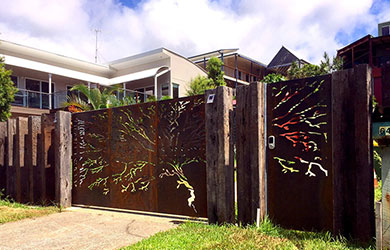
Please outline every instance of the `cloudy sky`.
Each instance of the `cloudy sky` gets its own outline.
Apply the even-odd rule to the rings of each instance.
[[[102,63],[161,47],[165,47],[186,56],[194,55],[223,48],[239,48],[241,53],[264,63],[268,64],[272,58],[282,45],[290,49],[303,58],[315,63],[319,62],[324,51],[333,55],[341,47],[367,34],[377,35],[377,22],[390,21],[390,0],[226,0],[65,0],[1,0],[0,17],[0,39],[9,41],[89,61],[94,61],[95,49],[95,29],[101,30],[98,41],[98,62]]]

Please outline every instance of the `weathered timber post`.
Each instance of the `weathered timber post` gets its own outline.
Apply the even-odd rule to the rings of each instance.
[[[16,189],[16,195],[15,200],[18,202],[25,202],[26,187],[27,188],[29,183],[26,183],[25,174],[24,162],[25,150],[25,137],[28,133],[28,119],[24,117],[17,117],[16,120],[16,132],[14,144],[14,159],[13,159],[16,177],[16,183],[15,181]]]
[[[237,89],[236,122],[237,127],[236,134],[237,141],[236,144],[237,170],[237,192],[238,214],[238,221],[244,224],[251,224],[256,221],[257,213],[257,209],[260,208],[260,217],[263,218],[265,214],[265,156],[264,135],[265,131],[264,124],[264,86],[261,82],[252,83],[248,86],[239,86]]]
[[[4,190],[6,187],[6,164],[5,155],[6,151],[5,145],[6,147],[7,123],[5,122],[0,122],[0,192],[4,191]]]
[[[334,233],[352,236],[352,237],[361,241],[370,241],[374,235],[375,230],[373,178],[371,114],[372,110],[371,79],[371,69],[366,65],[358,65],[352,69],[336,72],[332,74],[332,162],[334,170],[333,191],[334,189]]]
[[[61,206],[65,208],[71,206],[72,199],[71,194],[72,187],[71,178],[72,173],[71,160],[72,139],[71,130],[71,113],[63,111],[59,111],[56,113],[55,134],[55,192],[56,202]]]
[[[15,177],[13,161],[14,136],[16,132],[16,120],[14,119],[8,119],[7,124],[7,128],[6,149],[5,147],[6,155],[5,159],[6,169],[6,195],[15,198],[16,194]]]
[[[234,208],[234,169],[231,152],[231,129],[229,121],[230,114],[233,112],[233,92],[231,88],[220,86],[213,90],[207,90],[205,94],[206,102],[205,113],[206,111],[206,146],[207,176],[207,209],[209,223],[233,223],[235,219]],[[214,95],[214,100],[208,99],[210,95]]]
[[[37,167],[38,135],[41,131],[41,118],[38,116],[29,116],[28,119],[28,133],[26,143],[25,166],[28,170],[28,184],[29,182],[28,191],[28,198],[29,202],[33,203],[35,202],[34,193],[34,189],[36,188],[34,184],[34,173]]]
[[[44,204],[55,198],[51,193],[56,193],[50,188],[54,189],[54,185],[50,185],[54,182],[54,175],[52,175],[54,167],[54,153],[52,149],[52,133],[54,129],[54,116],[51,114],[43,114],[41,117],[41,134],[40,138],[41,140],[39,150],[40,155],[39,159],[40,161],[38,165],[37,173],[40,179],[38,184],[39,186],[39,201]],[[49,179],[53,177],[53,180]]]

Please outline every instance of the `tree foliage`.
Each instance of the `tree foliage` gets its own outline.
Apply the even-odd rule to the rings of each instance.
[[[323,59],[322,61],[321,59],[320,66],[321,70],[326,73],[332,73],[336,71],[342,70],[343,66],[343,63],[342,58],[335,56],[332,57],[332,61],[326,52],[324,52]]]
[[[279,82],[287,80],[286,79],[283,75],[275,73],[272,73],[267,75],[263,78],[262,82],[267,83],[274,83]]]
[[[114,94],[117,91],[119,91],[119,87],[105,88],[102,91],[98,88],[89,89],[86,85],[81,84],[72,86],[71,91],[78,91],[87,98],[89,102],[87,102],[76,96],[68,97],[68,101],[63,104],[63,105],[68,107],[71,106],[77,107],[81,111],[95,110],[99,109],[115,107],[129,105],[134,104],[135,100],[131,97],[119,98]]]
[[[223,62],[219,59],[215,57],[211,57],[209,60],[206,68],[208,72],[208,78],[210,81],[210,83],[209,84],[217,87],[218,86],[225,86],[226,84],[224,80],[224,73],[222,70]]]
[[[328,74],[342,69],[342,63],[343,65],[342,59],[337,57],[332,57],[332,61],[326,52],[324,52],[323,58],[320,63],[319,65],[310,64],[306,64],[300,68],[297,62],[293,62],[290,68],[287,73],[288,78],[291,79],[297,79],[316,76],[321,75]]]
[[[9,70],[5,69],[4,59],[0,57],[0,121],[6,121],[11,115],[10,108],[11,110],[11,104],[14,100],[14,96],[18,90],[17,89],[11,79],[11,74],[13,73]]]
[[[210,84],[210,80],[206,77],[202,76],[199,75],[190,82],[189,88],[187,91],[187,95],[190,96],[199,95],[204,94],[207,89],[210,89],[214,87]]]
[[[223,64],[223,62],[219,59],[215,57],[211,57],[208,62],[206,68],[208,72],[208,77],[200,76],[198,76],[191,81],[190,84],[189,88],[187,91],[187,95],[190,96],[204,94],[207,89],[213,89],[219,86],[225,86],[226,84],[224,80],[224,73],[221,68]]]
[[[298,63],[294,62],[293,62],[290,68],[287,73],[289,79],[297,79],[315,76],[321,75],[327,73],[322,72],[320,67],[318,65],[310,64],[305,64],[304,66],[300,67],[299,67]]]

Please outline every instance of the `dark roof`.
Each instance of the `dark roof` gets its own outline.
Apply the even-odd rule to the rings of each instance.
[[[275,67],[277,66],[290,64],[295,61],[299,60],[300,59],[283,46],[281,48],[275,56],[268,65],[268,67]]]
[[[349,50],[353,47],[357,46],[370,40],[373,37],[369,34],[353,42],[338,50],[337,49],[338,55],[343,53]]]
[[[338,56],[342,55],[347,52],[353,48],[365,43],[372,42],[373,46],[383,44],[389,44],[390,42],[390,35],[384,36],[373,37],[373,36],[369,34],[353,42],[338,50],[337,51]]]

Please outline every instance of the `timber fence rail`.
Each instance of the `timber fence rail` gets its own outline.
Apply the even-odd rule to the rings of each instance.
[[[70,129],[71,125],[70,120],[71,114],[63,111],[59,111],[54,114],[45,114],[41,116],[20,117],[0,123],[0,189],[4,192],[3,194],[17,202],[32,204],[41,204],[46,205],[55,204],[65,207],[69,207],[71,203],[71,136]]]

